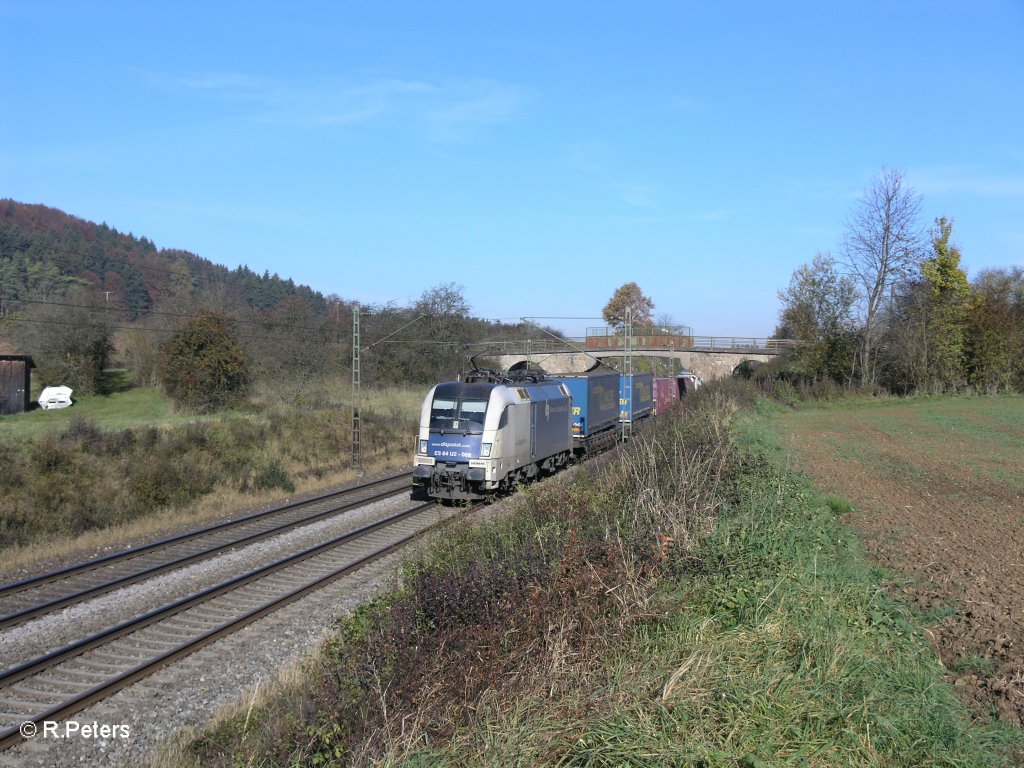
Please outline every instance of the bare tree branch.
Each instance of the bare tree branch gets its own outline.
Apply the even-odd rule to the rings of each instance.
[[[905,182],[905,175],[901,170],[883,170],[847,220],[840,261],[857,283],[860,294],[864,333],[861,366],[861,382],[870,386],[875,380],[874,357],[879,337],[879,310],[888,298],[894,283],[910,274],[922,257],[924,237],[918,220],[921,198]]]

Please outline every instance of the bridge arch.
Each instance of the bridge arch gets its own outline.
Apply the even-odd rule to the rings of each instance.
[[[676,351],[672,353],[653,351],[637,352],[637,357],[671,357],[680,368],[693,372],[704,381],[709,381],[731,377],[736,369],[745,363],[765,364],[775,358],[775,354],[740,353],[707,351]],[[601,356],[569,352],[565,353],[550,353],[528,356],[524,354],[507,354],[499,357],[499,366],[507,370],[526,370],[527,366],[542,369],[550,373],[578,373],[594,370],[606,360],[617,364],[621,359],[621,353],[606,353]]]
[[[665,336],[634,336],[633,354],[640,358],[668,358],[672,361],[669,366],[672,370],[684,369],[693,372],[705,381],[731,377],[738,366],[748,361],[766,363],[794,346],[796,342],[766,338],[713,337],[685,337],[688,347],[682,347],[683,337]],[[546,339],[502,343],[503,353],[499,357],[501,368],[523,371],[529,365],[553,373],[579,373],[595,369],[604,362],[612,363],[623,358],[622,338],[613,334],[575,339]]]
[[[753,377],[757,370],[766,364],[765,361],[754,359],[744,359],[735,366],[730,375],[735,378],[744,378],[748,379]]]

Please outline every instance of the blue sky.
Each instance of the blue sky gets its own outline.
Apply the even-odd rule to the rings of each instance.
[[[48,205],[232,267],[243,263],[361,303],[408,302],[438,283],[460,283],[475,315],[492,318],[597,317],[617,286],[635,280],[663,313],[705,335],[768,336],[777,322],[779,288],[818,251],[837,251],[847,215],[883,167],[904,169],[908,183],[923,196],[922,223],[950,216],[970,277],[985,268],[1024,264],[1024,10],[1023,2],[515,2],[63,2],[0,0],[0,197]],[[597,321],[550,321],[573,335]]]

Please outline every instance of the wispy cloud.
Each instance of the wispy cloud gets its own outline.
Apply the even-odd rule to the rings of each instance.
[[[616,192],[622,201],[628,205],[640,208],[647,208],[654,207],[659,189],[654,185],[642,183],[616,183],[608,186]]]
[[[510,122],[522,114],[527,103],[533,95],[530,90],[514,85],[490,81],[473,81],[443,88],[436,92],[438,104],[428,109],[423,118],[430,137],[438,141],[460,141],[471,137],[478,128]]]
[[[559,159],[562,164],[574,170],[589,173],[601,170],[607,162],[610,154],[610,146],[604,141],[578,141],[568,147]]]
[[[722,209],[695,213],[690,216],[690,220],[698,222],[721,222],[733,218],[734,212],[730,210]]]
[[[796,236],[803,238],[814,238],[826,242],[830,238],[835,238],[836,234],[836,229],[823,226],[800,225],[790,227],[786,230]]]
[[[181,88],[201,91],[232,92],[253,92],[260,91],[265,87],[265,83],[258,78],[237,73],[207,73],[200,76],[177,78],[173,83]]]
[[[669,100],[668,107],[671,111],[693,113],[705,111],[706,107],[703,103],[695,99],[686,97],[676,97]]]
[[[929,167],[909,170],[907,175],[909,181],[916,191],[924,195],[954,193],[982,197],[1015,198],[1024,198],[1024,174],[1007,174],[993,173],[979,166],[967,165],[950,165]]]
[[[316,127],[347,126],[390,117],[402,118],[409,126],[417,127],[430,141],[455,142],[470,139],[479,128],[514,121],[522,115],[533,94],[529,90],[513,84],[485,80],[429,81],[397,78],[372,78],[359,82],[344,78],[324,78],[316,80],[288,80],[255,77],[242,73],[214,72],[178,78],[149,77],[154,86],[226,105],[245,105],[241,118],[264,123]]]
[[[858,200],[863,193],[864,186],[870,183],[870,174],[864,174],[863,184],[851,182],[849,178],[823,178],[801,177],[790,178],[781,180],[777,187],[777,194],[799,200],[806,200],[823,202],[846,201]]]
[[[353,87],[335,83],[305,86],[290,89],[269,106],[272,110],[261,119],[266,122],[325,127],[350,125],[422,108],[420,102],[433,96],[438,89],[424,82],[404,80],[382,80]]]

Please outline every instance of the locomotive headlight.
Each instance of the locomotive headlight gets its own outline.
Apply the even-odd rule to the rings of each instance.
[[[491,454],[492,444],[490,443],[482,443],[480,450],[480,458],[489,458]]]
[[[418,453],[422,455],[426,455],[428,451],[428,441],[424,439],[420,439],[418,443]]]

